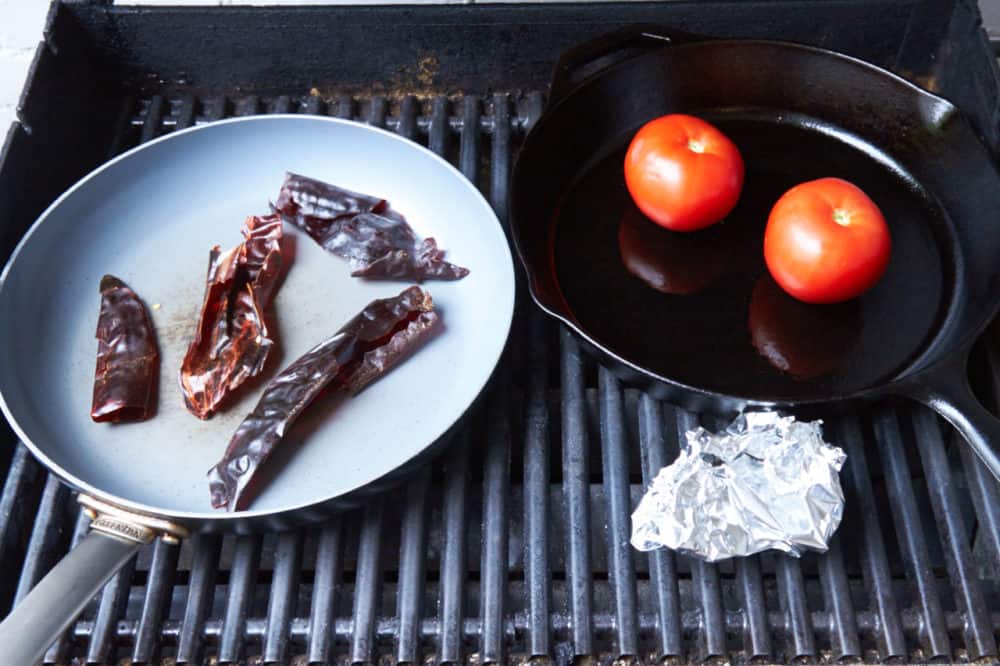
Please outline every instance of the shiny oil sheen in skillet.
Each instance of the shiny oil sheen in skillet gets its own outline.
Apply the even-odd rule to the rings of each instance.
[[[635,207],[625,186],[621,163],[630,137],[622,136],[620,148],[594,162],[571,186],[558,210],[552,252],[560,288],[575,321],[595,341],[618,351],[626,360],[668,378],[699,388],[775,400],[795,400],[860,390],[892,377],[924,347],[943,312],[946,277],[933,226],[943,223],[941,215],[896,168],[859,151],[831,132],[818,132],[816,125],[776,124],[749,112],[707,117],[738,145],[746,163],[746,178],[739,204],[722,223],[696,234],[672,234],[654,227]],[[799,182],[834,175],[858,184],[880,205],[895,243],[889,268],[879,283],[851,306],[849,321],[831,328],[826,305],[794,308],[794,322],[784,322],[783,308],[758,308],[752,320],[749,314],[754,287],[766,273],[762,252],[763,234],[769,211],[781,194]],[[801,337],[802,332],[824,331],[826,339],[792,349],[772,348],[767,358],[755,346],[750,324],[759,329],[755,340],[773,345]],[[824,357],[813,363],[807,356],[813,353]]]

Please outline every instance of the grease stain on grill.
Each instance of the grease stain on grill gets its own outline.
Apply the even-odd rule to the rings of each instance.
[[[403,91],[409,88],[424,91],[433,90],[437,83],[437,76],[440,70],[440,63],[436,55],[428,54],[418,59],[413,65],[404,67],[393,77],[396,83],[393,87]],[[415,81],[416,87],[409,83]]]

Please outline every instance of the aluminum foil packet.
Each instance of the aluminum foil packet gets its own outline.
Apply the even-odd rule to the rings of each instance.
[[[776,548],[799,557],[805,549],[826,552],[830,538],[842,520],[844,498],[838,475],[846,458],[844,451],[823,441],[821,421],[804,422],[773,412],[754,412],[742,414],[722,432],[716,434],[699,427],[686,433],[687,444],[674,463],[660,470],[632,515],[632,545],[643,552],[665,546],[712,562]]]

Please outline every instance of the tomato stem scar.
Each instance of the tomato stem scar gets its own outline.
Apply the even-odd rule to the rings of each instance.
[[[851,221],[849,212],[843,209],[834,209],[833,214],[833,221],[842,226],[849,226]]]
[[[699,153],[703,153],[705,150],[705,145],[701,142],[697,141],[691,138],[688,142],[688,147],[692,152]]]

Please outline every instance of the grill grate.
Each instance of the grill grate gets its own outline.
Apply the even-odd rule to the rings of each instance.
[[[699,418],[627,388],[583,356],[573,339],[520,298],[508,354],[487,399],[448,453],[398,490],[326,524],[282,534],[236,537],[196,536],[179,548],[159,543],[147,548],[99,594],[72,629],[47,653],[46,664],[85,658],[87,663],[229,663],[520,662],[529,657],[569,664],[577,658],[701,661],[711,659],[778,662],[996,660],[1000,613],[1000,488],[948,428],[926,410],[895,406],[829,422],[829,434],[849,452],[843,478],[848,504],[844,522],[829,554],[795,559],[770,553],[713,566],[665,551],[639,555],[628,546],[629,515],[647,481],[677,454],[678,440]],[[179,128],[232,115],[294,112],[356,118],[397,131],[453,161],[485,193],[503,220],[511,157],[544,104],[541,93],[490,96],[321,99],[317,96],[152,98],[127,102],[111,154]],[[20,573],[13,595],[18,600],[87,527],[67,491],[19,445],[13,454],[0,500],[0,565]],[[991,376],[1000,378],[1000,366],[990,351]]]

